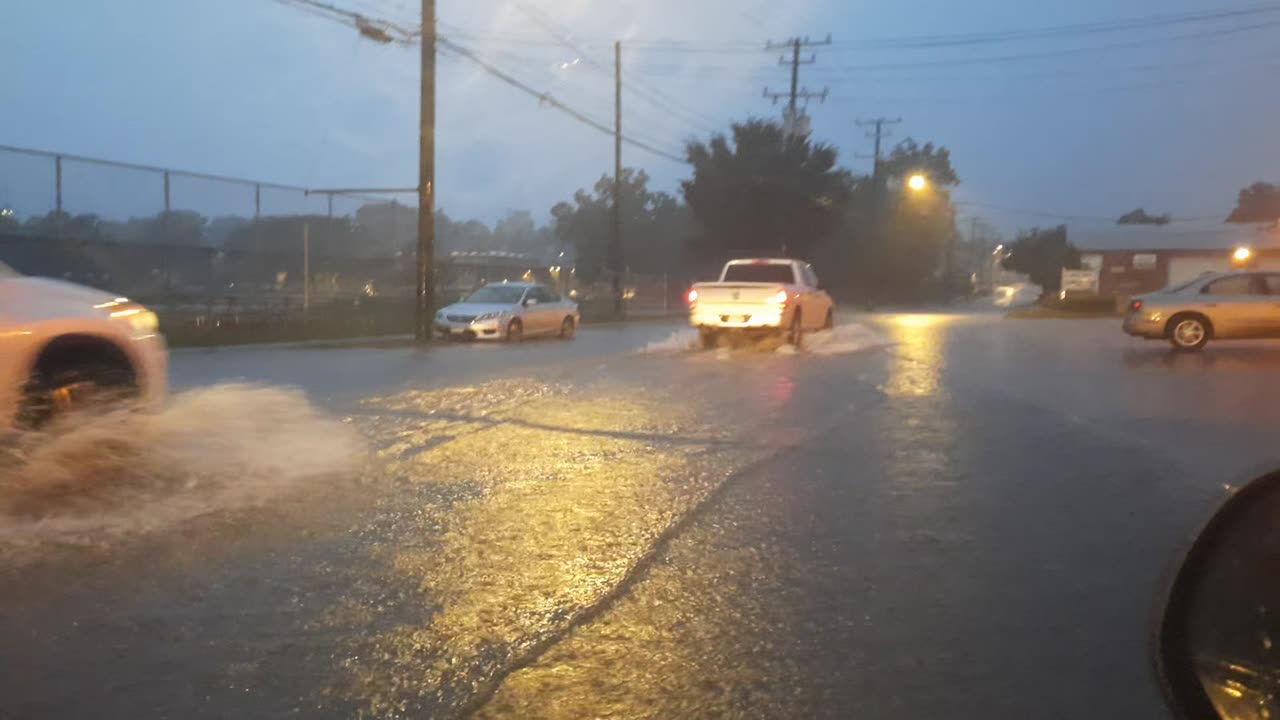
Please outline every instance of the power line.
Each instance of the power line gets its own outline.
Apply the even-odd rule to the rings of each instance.
[[[612,136],[615,129],[569,106],[553,97],[549,92],[540,92],[484,60],[479,56],[466,48],[442,36],[438,36],[437,41],[441,46],[458,55],[467,58],[493,76],[537,98],[542,103],[550,106],[589,126]],[[661,157],[685,164],[686,159],[628,136],[623,136],[623,142]]]
[[[1280,20],[1275,20],[1225,28],[1154,38],[1146,38],[1128,41],[1013,54],[976,56],[902,62],[888,62],[833,66],[829,70],[856,73],[871,71],[945,68],[970,65],[1001,64],[1033,60],[1038,60],[1142,47],[1158,42],[1171,42],[1223,37],[1280,26]],[[700,65],[693,69],[701,72],[712,71],[744,72],[752,75],[761,73],[761,69],[742,66]],[[648,66],[669,73],[689,70],[689,67],[674,65]]]
[[[611,77],[613,73],[598,61],[588,52],[573,41],[569,35],[556,25],[553,19],[536,7],[521,0],[514,0],[515,6],[527,15],[546,33],[555,39],[559,44],[573,52],[576,58],[580,59],[592,69],[607,77]],[[635,82],[629,84],[624,82],[623,88],[667,113],[684,116],[687,122],[692,118],[693,125],[700,125],[703,123],[691,113],[658,98],[656,91],[651,91]],[[713,133],[714,129],[703,127]]]
[[[833,51],[887,50],[908,50],[1051,39],[1157,29],[1268,15],[1280,12],[1280,3],[1265,3],[1229,9],[1153,15],[1050,26],[966,33],[886,37],[830,44]],[[756,47],[749,43],[705,44],[687,40],[647,40],[634,38],[626,42],[629,48],[638,51],[701,53],[754,54]],[[487,35],[463,30],[472,41],[549,46],[546,42],[526,36],[491,34]],[[591,40],[582,44],[587,47],[607,44],[604,40]]]

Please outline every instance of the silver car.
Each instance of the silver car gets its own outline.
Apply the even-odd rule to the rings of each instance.
[[[1280,338],[1280,273],[1251,271],[1207,273],[1185,283],[1133,298],[1123,324],[1124,331],[1130,335],[1151,339],[1168,339],[1177,350],[1200,350],[1210,340],[1265,338]]]
[[[580,322],[580,314],[576,303],[561,296],[549,287],[534,283],[494,283],[481,288],[462,301],[441,309],[436,315],[433,326],[441,337],[519,342],[526,337],[542,335],[556,335],[565,339],[572,339]]]

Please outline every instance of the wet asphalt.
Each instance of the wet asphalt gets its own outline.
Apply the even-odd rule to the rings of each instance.
[[[59,469],[66,492],[37,491],[38,472],[0,486],[0,717],[861,717],[1167,717],[1150,669],[1149,636],[1167,572],[1227,487],[1280,464],[1280,346],[1270,343],[1222,344],[1190,357],[1122,336],[1115,320],[1011,320],[990,313],[887,313],[849,317],[886,341],[851,353],[786,355],[758,348],[694,353],[665,342],[679,325],[650,323],[587,329],[572,343],[539,340],[518,347],[466,345],[420,350],[400,345],[246,348],[174,353],[175,404],[150,425],[127,419],[30,466]],[[161,453],[174,446],[215,450]]]

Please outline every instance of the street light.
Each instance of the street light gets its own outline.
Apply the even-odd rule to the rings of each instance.
[[[926,189],[928,182],[927,178],[923,174],[915,173],[910,176],[907,182],[908,187],[912,190],[918,192]]]

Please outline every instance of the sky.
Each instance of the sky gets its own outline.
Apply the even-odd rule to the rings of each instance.
[[[732,0],[438,0],[439,33],[531,86],[606,124],[613,122],[612,41],[623,42],[624,133],[678,156],[685,141],[725,130],[732,121],[780,114],[761,91],[786,89],[789,72],[764,45],[798,35],[833,41],[810,49],[816,60],[801,69],[801,85],[830,91],[826,102],[809,104],[814,139],[838,146],[843,165],[867,173],[871,143],[857,119],[901,116],[890,144],[907,136],[947,146],[963,183],[953,193],[964,217],[980,217],[1006,233],[1037,225],[1102,223],[1138,206],[1196,223],[1214,223],[1230,211],[1239,188],[1257,180],[1280,180],[1280,143],[1275,140],[1280,98],[1271,81],[1280,64],[1271,39],[1280,23],[1280,5],[1176,0],[1079,0],[1074,3],[1029,3],[1024,0],[917,0],[911,3]],[[276,0],[129,0],[114,3],[44,0],[10,6],[0,30],[5,76],[0,144],[308,187],[413,187],[417,181],[418,48],[375,44],[344,25]],[[444,53],[438,61],[437,206],[453,217],[495,220],[516,209],[546,220],[550,206],[612,171],[613,139],[497,79],[467,59]],[[163,181],[158,175],[67,162],[63,170],[65,208],[117,217],[155,213],[163,206]],[[53,207],[53,161],[0,151],[0,202],[28,215]],[[250,186],[174,177],[172,205],[205,213],[252,215],[255,201]],[[645,168],[655,188],[676,193],[688,166],[627,146],[623,164]],[[419,5],[411,0],[330,0],[334,5],[408,25],[417,25]],[[267,188],[261,198],[263,214],[324,210],[323,198]],[[1009,31],[1103,23],[1139,19],[1121,31],[1080,30],[1010,40]],[[1252,7],[1265,11],[1154,27],[1149,18]],[[337,212],[350,213],[361,200],[339,200]]]

